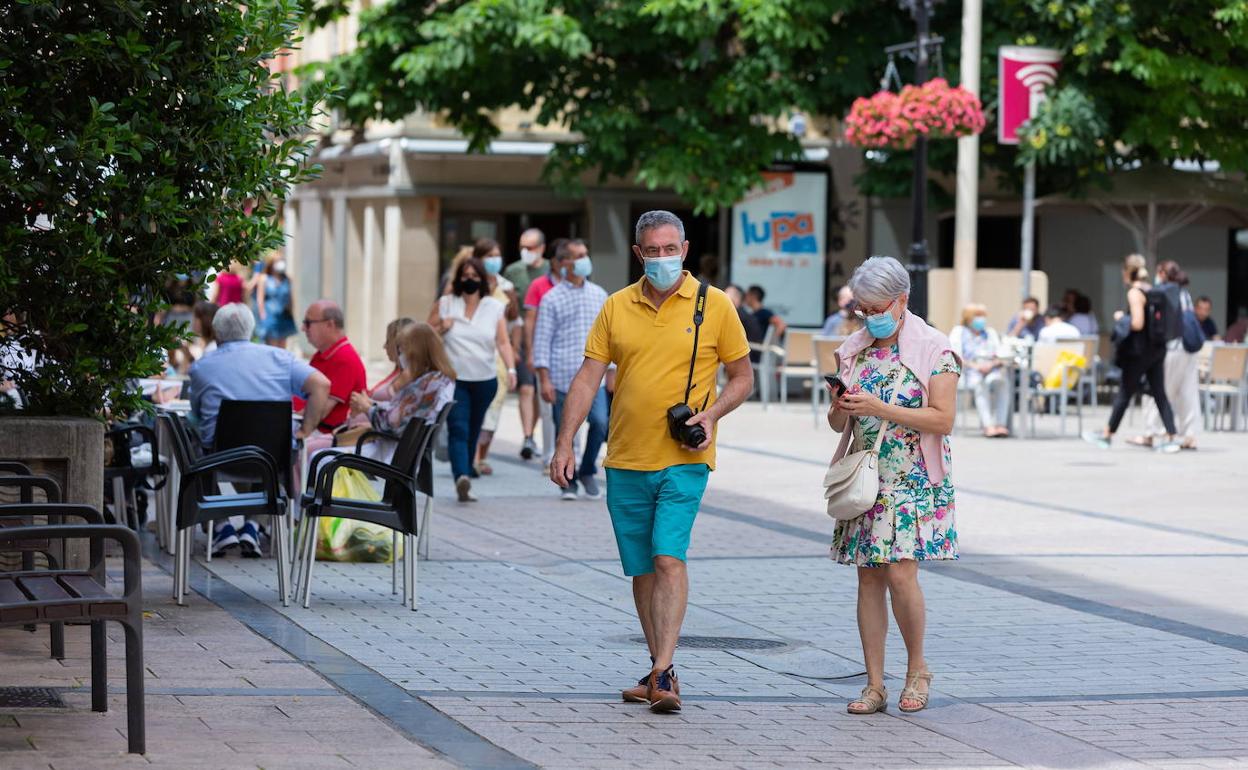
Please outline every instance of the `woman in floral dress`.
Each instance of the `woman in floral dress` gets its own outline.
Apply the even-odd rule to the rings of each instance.
[[[838,562],[859,567],[858,620],[868,678],[863,694],[847,707],[851,714],[872,714],[885,708],[884,661],[888,622],[886,597],[891,595],[893,611],[908,652],[908,670],[898,706],[904,712],[920,711],[927,704],[931,678],[924,656],[925,606],[917,575],[919,561],[957,559],[957,544],[949,438],[954,424],[957,382],[962,365],[945,336],[908,311],[909,277],[904,267],[892,257],[873,257],[860,266],[849,283],[867,326],[847,339],[838,352],[841,376],[849,390],[834,401],[828,416],[830,425],[843,434],[835,461],[851,450],[874,446],[883,420],[887,422],[879,457],[880,493],[873,507],[857,518],[837,523],[831,552]]]

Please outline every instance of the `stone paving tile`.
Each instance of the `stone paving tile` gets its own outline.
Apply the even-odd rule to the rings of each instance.
[[[1139,760],[1198,759],[1220,758],[1248,764],[1248,697],[1219,699],[1174,701],[1143,701],[1092,703],[1069,703],[1051,702],[1040,705],[1021,703],[994,703],[992,708],[1079,738],[1094,745],[1112,748],[1117,752]]]
[[[126,755],[124,675],[124,648],[119,627],[109,624],[110,711],[100,714],[90,711],[90,692],[74,690],[64,694],[67,709],[0,709],[0,769],[104,770],[115,767],[213,768],[220,770],[251,768],[347,768],[364,766],[374,751],[392,752],[384,761],[368,763],[368,767],[452,767],[340,692],[274,645],[259,637],[203,597],[193,595],[187,608],[177,608],[168,597],[171,583],[167,574],[148,565],[144,570],[146,701],[148,755]],[[90,685],[88,628],[73,625],[67,628],[66,660],[50,660],[46,627],[33,634],[19,629],[0,629],[0,686],[34,685],[80,688]],[[218,686],[257,691],[256,695],[170,695],[153,692],[165,686],[201,693]],[[263,695],[289,689],[318,695]],[[210,652],[229,648],[229,655]]]
[[[567,707],[536,699],[521,699],[510,702],[530,712],[525,721],[500,716],[487,699],[482,705],[486,713],[464,714],[464,705],[477,705],[473,696],[443,699],[429,695],[426,699],[497,744],[543,766],[559,766],[564,759],[594,760],[589,766],[600,767],[597,757],[620,756],[623,760],[645,765],[648,760],[691,767],[723,761],[743,767],[789,766],[795,764],[855,764],[870,756],[872,766],[916,766],[995,767],[1012,766],[987,753],[969,748],[918,725],[881,715],[877,718],[859,719],[844,713],[843,708],[803,704],[773,704],[762,710],[755,704],[730,702],[690,703],[680,715],[655,715],[635,704],[586,703],[575,712],[590,725],[569,724]],[[804,724],[804,730],[793,729],[793,724]]]
[[[819,466],[725,450],[707,502],[773,526],[758,526],[706,511],[699,519],[691,552],[692,601],[685,633],[779,639],[793,647],[768,655],[682,648],[678,657],[689,702],[682,716],[662,718],[616,701],[618,688],[634,681],[646,664],[641,647],[628,641],[637,631],[602,502],[560,503],[536,470],[505,459],[514,452],[504,437],[496,445],[495,476],[473,486],[483,501],[471,507],[440,501],[434,518],[433,560],[420,563],[420,610],[408,613],[391,594],[388,566],[317,564],[313,608],[277,608],[270,561],[214,560],[212,571],[501,747],[547,767],[777,767],[817,764],[835,767],[1009,766],[1003,755],[1023,764],[1081,767],[1228,767],[1245,758],[1237,741],[1240,720],[1212,718],[1202,709],[1240,711],[1239,699],[1181,698],[1178,693],[1248,691],[1248,652],[959,580],[934,565],[922,573],[929,607],[928,655],[936,675],[934,707],[918,717],[849,718],[842,706],[862,681],[801,677],[820,661],[858,661],[853,570],[829,562],[826,542],[802,533],[831,531],[831,522],[811,513],[803,491],[818,485]],[[1015,502],[970,494],[958,502],[969,565],[976,554],[1028,547],[1091,552],[1248,551],[1239,545],[1149,529],[1146,512],[1137,527],[1077,513],[1051,513],[1026,504],[1028,495],[1131,518],[1135,511],[1106,495],[1091,501],[1095,472],[1073,471],[1081,498],[1064,501],[1060,484],[1001,490],[980,476],[970,484],[1021,498]],[[768,415],[756,446],[784,454],[811,452],[810,439],[789,440],[793,412]],[[1048,761],[1010,754],[1010,724],[1042,747],[1048,735],[1065,753]],[[905,671],[901,644],[894,630],[887,647],[892,675]],[[1041,587],[1050,573],[1013,564],[1011,574]],[[1156,694],[1177,705],[1167,712],[1139,699],[1115,701],[1113,696]],[[1201,513],[1179,524],[1214,533],[1220,521]],[[1037,441],[1030,450],[1050,464],[1064,453]],[[1157,458],[1140,456],[1147,478],[1159,478]],[[991,454],[970,441],[971,458],[980,463]],[[979,470],[958,458],[960,481]],[[437,467],[440,489],[450,489],[447,471]],[[1071,700],[1029,702],[1035,696],[1067,697]],[[986,518],[990,514],[1008,521],[1013,531]],[[975,539],[993,527],[994,543]],[[1208,460],[1220,467],[1227,461],[1211,452]],[[767,478],[766,493],[749,479]],[[1077,574],[1062,585],[1080,587]],[[810,436],[808,412],[800,428]]]

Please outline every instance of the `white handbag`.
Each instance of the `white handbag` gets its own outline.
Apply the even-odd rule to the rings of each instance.
[[[881,420],[875,443],[871,449],[848,453],[839,460],[831,463],[824,479],[825,495],[827,502],[827,514],[836,521],[850,520],[862,515],[875,505],[879,492],[878,458],[884,436],[890,425],[887,420]],[[903,371],[899,371],[894,383],[889,405],[895,403]],[[845,429],[852,435],[853,426],[848,422]],[[857,367],[857,361],[848,382],[853,382],[853,374]],[[847,436],[842,440],[846,443],[851,439]]]

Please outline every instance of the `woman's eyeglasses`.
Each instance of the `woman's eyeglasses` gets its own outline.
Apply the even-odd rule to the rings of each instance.
[[[889,312],[896,301],[896,299],[880,310],[876,310],[861,308],[861,307],[853,311],[857,318],[864,320],[870,316],[883,314]]]

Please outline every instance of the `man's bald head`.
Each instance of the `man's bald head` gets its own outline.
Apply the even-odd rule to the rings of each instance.
[[[319,299],[310,304],[305,312],[303,326],[306,335],[310,344],[318,350],[324,350],[336,343],[344,336],[344,317],[341,307],[331,299]]]
[[[519,244],[525,264],[530,266],[544,256],[546,248],[546,239],[544,233],[538,228],[529,228],[522,233],[519,240]]]

